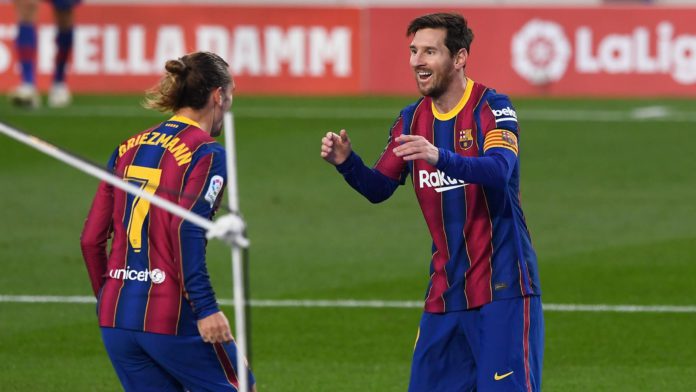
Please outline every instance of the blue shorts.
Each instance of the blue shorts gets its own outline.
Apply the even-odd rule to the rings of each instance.
[[[498,300],[475,309],[441,314],[423,313],[413,356],[409,392],[468,392],[472,390],[490,392],[517,391],[540,391],[544,342],[544,326],[541,300],[539,295]]]
[[[232,343],[228,344],[213,344],[205,343],[200,336],[178,336],[158,334],[114,328],[101,328],[102,338],[111,361],[125,391],[192,391],[237,391],[236,345]],[[255,382],[251,371],[249,371],[249,387],[253,386]]]
[[[71,9],[81,2],[81,0],[50,0],[56,10],[66,11]]]

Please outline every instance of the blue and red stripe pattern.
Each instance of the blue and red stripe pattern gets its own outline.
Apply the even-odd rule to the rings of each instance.
[[[238,389],[238,380],[235,368],[233,365],[232,361],[227,352],[224,348],[221,343],[215,343],[213,346],[218,360],[228,382],[228,383]]]
[[[67,64],[72,51],[74,38],[74,27],[70,27],[66,29],[58,31],[55,42],[57,50],[55,58],[54,79],[54,83],[60,83],[65,81]]]
[[[403,109],[391,130],[387,147],[371,172],[362,168],[360,159],[355,153],[338,169],[352,186],[363,194],[374,193],[376,189],[387,189],[369,199],[379,201],[387,198],[409,173],[417,198],[433,241],[429,283],[425,296],[425,312],[438,313],[476,308],[499,299],[541,294],[536,256],[522,211],[519,194],[519,129],[516,113],[508,97],[468,79],[465,92],[458,104],[449,113],[439,113],[428,96]],[[440,159],[435,167],[422,160],[407,162],[393,154],[392,149],[397,145],[395,140],[401,134],[421,135],[440,150]]]
[[[22,80],[22,82],[29,84],[35,84],[35,74],[37,54],[37,44],[38,40],[37,35],[36,25],[32,23],[23,22],[18,24],[17,32],[17,36],[15,40],[15,46],[16,48],[18,61],[20,65]]]
[[[94,292],[98,299],[99,326],[175,335],[197,335],[197,320],[219,311],[206,268],[205,259],[205,230],[180,219],[146,201],[102,183],[100,184],[82,234],[82,249]],[[200,129],[196,123],[184,117],[175,116],[168,121],[138,134],[123,142],[115,151],[108,166],[117,175],[149,192],[175,203],[204,217],[213,218],[226,176],[224,149],[206,132]],[[112,231],[111,252],[106,256],[105,245]]]

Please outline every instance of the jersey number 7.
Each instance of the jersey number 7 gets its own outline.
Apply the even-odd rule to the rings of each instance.
[[[150,207],[150,201],[139,197],[135,197],[132,203],[130,217],[127,230],[129,242],[134,252],[140,253],[142,245],[142,227]],[[132,165],[126,166],[125,179],[132,183],[138,185],[141,189],[150,194],[154,194],[159,186],[162,170],[153,168]]]

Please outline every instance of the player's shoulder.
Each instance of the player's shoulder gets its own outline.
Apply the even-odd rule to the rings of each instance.
[[[218,142],[214,139],[211,139],[207,141],[200,144],[196,150],[195,153],[202,155],[212,154],[224,156],[225,154],[225,150],[223,146]]]
[[[498,125],[502,125],[506,123],[515,124],[515,128],[518,121],[517,116],[517,112],[508,95],[499,92],[489,87],[483,94],[479,104],[479,110],[485,110],[490,112]]]
[[[424,101],[425,97],[420,97],[420,98],[403,108],[400,112],[400,116],[406,118],[414,117],[413,116],[415,112],[421,104]]]
[[[211,175],[216,174],[225,177],[226,163],[226,156],[224,147],[213,139],[211,142],[205,143],[201,143],[193,152],[191,163],[191,167],[198,167],[201,162],[204,162],[204,166],[209,168]]]
[[[412,122],[416,112],[422,105],[426,97],[420,97],[419,99],[403,108],[399,113],[399,114],[390,128],[390,134],[394,134],[395,132],[400,133],[408,134],[410,127],[411,122]]]
[[[484,102],[493,110],[503,110],[507,108],[509,112],[516,116],[512,102],[509,96],[494,89],[488,88],[484,93],[481,102],[484,103]]]

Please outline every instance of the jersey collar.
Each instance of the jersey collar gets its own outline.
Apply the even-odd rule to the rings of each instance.
[[[179,115],[175,115],[168,120],[169,121],[174,121],[183,123],[194,126],[200,129],[201,128],[199,124],[195,121],[192,120],[187,117]]]
[[[453,109],[446,113],[440,113],[436,108],[433,102],[431,100],[431,106],[433,114],[435,118],[441,121],[446,121],[451,119],[455,117],[464,107],[468,101],[470,97],[473,87],[473,81],[467,77],[467,81],[464,93],[460,100],[457,104]]]

